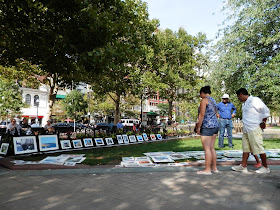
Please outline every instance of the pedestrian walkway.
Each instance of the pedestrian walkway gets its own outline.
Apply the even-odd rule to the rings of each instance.
[[[219,166],[220,173],[209,175],[197,175],[195,171],[203,169],[200,167],[173,167],[151,168],[110,168],[70,169],[20,171],[16,171],[0,168],[0,181],[1,185],[0,198],[0,209],[104,209],[134,209],[132,210],[155,209],[262,209],[273,210],[279,209],[280,203],[280,165],[271,166],[271,174],[256,174],[253,167],[249,166],[250,173],[244,174],[237,172],[231,171],[230,166]]]

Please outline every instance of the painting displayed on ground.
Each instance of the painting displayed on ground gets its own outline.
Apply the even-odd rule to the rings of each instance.
[[[9,147],[9,143],[2,143],[1,146],[0,150],[0,154],[6,155]]]
[[[135,143],[133,142],[137,142],[136,139],[135,135],[130,135],[129,138],[130,142]]]
[[[138,142],[143,142],[143,137],[140,135],[135,136],[137,137]]]
[[[157,140],[162,140],[162,138],[161,134],[156,134],[156,137],[159,139]]]
[[[13,141],[14,151],[15,154],[20,154],[31,153],[38,152],[36,140],[36,137],[34,136],[22,136],[20,137],[13,137]]]
[[[72,140],[73,144],[74,149],[75,148],[79,148],[83,147],[82,143],[80,139],[76,139],[78,140]]]
[[[113,145],[114,143],[113,139],[110,137],[109,138],[105,138],[106,144],[109,145]]]
[[[124,143],[127,144],[129,143],[129,140],[127,135],[125,134],[123,135],[122,135]]]
[[[150,134],[150,137],[152,141],[156,141],[157,140],[155,134]]]
[[[117,135],[117,139],[119,144],[123,144],[124,142],[122,136],[123,135]]]
[[[58,145],[58,139],[57,135],[39,135],[39,147],[40,151],[44,151],[57,150],[59,148]]]
[[[71,140],[61,140],[60,142],[62,150],[63,149],[68,149],[72,148],[70,141]]]
[[[83,139],[83,140],[85,148],[86,147],[94,146],[93,145],[93,143],[92,138],[87,138]]]
[[[94,139],[95,141],[96,146],[100,146],[105,145],[103,139],[104,138],[96,138]]]
[[[147,134],[145,133],[142,134],[144,140],[147,141],[149,140]]]

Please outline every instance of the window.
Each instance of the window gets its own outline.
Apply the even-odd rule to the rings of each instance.
[[[39,97],[40,96],[36,95],[34,97],[34,106],[39,106]]]
[[[31,103],[31,95],[30,94],[26,94],[25,99],[25,103],[28,105],[32,104]]]

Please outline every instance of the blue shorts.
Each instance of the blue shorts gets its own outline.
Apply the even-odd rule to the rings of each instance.
[[[216,128],[201,128],[200,132],[201,134],[201,136],[213,136],[214,134],[218,134],[219,128],[218,127]]]

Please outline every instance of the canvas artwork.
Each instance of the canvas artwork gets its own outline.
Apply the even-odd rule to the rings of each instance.
[[[103,139],[101,138],[96,138],[94,139],[95,141],[96,146],[100,146],[105,145]]]
[[[156,134],[156,136],[158,140],[162,140],[162,138],[161,134]]]
[[[0,150],[0,154],[6,155],[9,147],[9,143],[2,143],[1,146]]]
[[[109,145],[113,145],[114,143],[113,139],[111,137],[109,138],[105,138],[106,144]]]
[[[39,135],[39,147],[40,151],[46,151],[55,150],[59,149],[58,144],[58,140],[57,135]]]
[[[78,140],[72,140],[73,146],[75,148],[79,148],[83,147],[82,143],[80,139],[76,139]]]
[[[130,142],[137,142],[136,139],[135,135],[130,135],[129,138]]]
[[[145,133],[142,134],[144,140],[147,141],[149,140],[147,134]]]
[[[61,140],[60,142],[62,150],[63,149],[67,149],[72,148],[70,140]]]
[[[133,157],[122,157],[122,161],[134,161],[136,159]]]
[[[29,153],[38,152],[36,138],[35,136],[22,136],[20,137],[13,137],[14,153],[17,154],[22,154]]]
[[[162,162],[167,162],[165,163],[169,162],[173,162],[175,161],[170,158],[170,157],[163,155],[161,156],[151,156],[152,160],[157,163]]]
[[[186,159],[190,158],[190,157],[183,154],[182,154],[177,153],[168,155],[171,159],[175,160]]]
[[[66,161],[68,157],[63,157],[59,156],[55,157],[57,156],[49,156],[45,158],[42,160],[38,162],[41,164],[50,164],[63,165],[65,161]]]
[[[137,135],[136,137],[138,141],[139,142],[143,142],[144,141],[142,136],[141,135]]]
[[[150,134],[150,137],[152,141],[156,141],[157,140],[155,134]]]
[[[122,135],[124,143],[127,144],[129,143],[129,140],[127,135],[125,134],[123,135]]]
[[[119,144],[123,144],[124,142],[122,136],[123,135],[117,135],[117,139]]]
[[[92,138],[87,138],[83,139],[83,140],[85,148],[86,147],[94,146],[93,145],[93,143]]]

